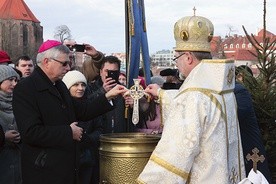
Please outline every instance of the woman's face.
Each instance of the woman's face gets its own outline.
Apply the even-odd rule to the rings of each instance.
[[[126,86],[126,76],[122,74],[120,74],[119,77],[119,79],[118,79],[120,83],[121,84],[125,86]]]
[[[86,84],[82,82],[79,82],[75,83],[75,84],[71,86],[69,90],[72,97],[79,98],[83,97],[86,87]]]
[[[11,77],[7,79],[2,82],[0,87],[1,91],[2,91],[8,94],[12,94],[15,86],[17,83],[17,78],[15,77]]]

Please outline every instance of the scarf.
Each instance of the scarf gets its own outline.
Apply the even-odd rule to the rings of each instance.
[[[13,111],[12,106],[12,94],[7,94],[0,90],[0,123],[3,128],[4,131],[11,129],[13,129],[17,130],[17,127],[15,122],[14,119]]]

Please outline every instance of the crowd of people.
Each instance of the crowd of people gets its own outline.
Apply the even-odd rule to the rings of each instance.
[[[63,43],[53,40],[47,40],[39,48],[35,63],[29,56],[22,56],[12,62],[7,52],[0,50],[0,183],[11,184],[51,184],[95,184],[99,183],[99,153],[100,135],[109,133],[142,132],[148,134],[162,134],[161,139],[152,154],[145,168],[137,180],[138,183],[210,183],[237,183],[246,177],[252,168],[252,162],[246,160],[246,156],[253,148],[257,147],[262,155],[266,156],[250,95],[246,89],[242,86],[241,73],[235,73],[239,81],[235,81],[234,62],[212,60],[210,49],[210,37],[214,31],[212,23],[207,18],[194,16],[183,18],[176,22],[174,31],[176,41],[175,60],[178,70],[169,69],[160,72],[159,76],[152,76],[150,85],[146,85],[142,72],[138,74],[145,92],[151,95],[151,99],[140,98],[139,121],[136,127],[126,119],[126,108],[132,108],[133,100],[126,94],[127,90],[126,85],[127,79],[125,71],[121,71],[121,62],[116,56],[106,56],[94,47],[88,44],[83,44],[85,49],[83,53],[88,57],[83,63],[82,67],[76,66],[76,58],[72,48],[76,42],[68,40]],[[270,176],[267,159],[257,167],[270,183]],[[193,29],[198,29],[197,37],[193,36]],[[196,24],[198,28],[191,28]]]
[[[100,135],[106,133],[121,133],[130,131],[125,116],[125,105],[132,105],[133,101],[130,97],[124,97],[120,94],[126,93],[126,73],[120,69],[121,62],[116,56],[105,56],[89,44],[85,44],[85,54],[91,58],[85,61],[82,68],[77,68],[74,64],[74,56],[67,42],[62,43],[54,40],[48,40],[40,46],[35,63],[29,56],[22,56],[13,62],[6,51],[0,51],[0,66],[1,80],[0,101],[1,105],[0,118],[1,151],[0,156],[0,183],[73,183],[78,182],[84,184],[99,183],[99,155],[98,151]],[[118,72],[118,80],[108,76],[108,71]],[[132,131],[140,131],[139,127],[132,127]],[[150,116],[156,116],[157,111],[153,110]],[[147,133],[156,133],[151,128]],[[149,113],[150,108],[142,108]],[[145,102],[146,107],[148,102]]]

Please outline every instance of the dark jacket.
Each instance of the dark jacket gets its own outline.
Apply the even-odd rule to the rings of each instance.
[[[0,153],[2,148],[3,148],[5,141],[5,134],[1,125],[0,126]]]
[[[80,146],[81,151],[80,164],[80,170],[79,175],[80,183],[83,184],[98,184],[99,182],[99,155],[100,135],[102,134],[103,130],[102,125],[100,121],[95,121],[95,119],[85,122],[80,122],[79,124],[83,129],[85,132],[82,137],[81,143]]]
[[[13,103],[14,114],[22,137],[22,172],[24,184],[70,184],[77,183],[79,153],[78,142],[74,141],[72,137],[72,132],[70,126],[71,123],[78,120],[86,121],[102,114],[113,108],[103,95],[98,97],[95,101],[77,101],[71,97],[69,92],[64,83],[60,80],[56,81],[54,86],[44,72],[38,66],[34,71],[31,76],[18,83],[14,90]]]
[[[6,139],[2,149],[1,148],[0,157],[0,183],[11,184],[21,184],[22,182],[21,165],[21,149],[20,142],[16,143],[8,139]],[[2,91],[0,91],[0,124],[3,129],[4,133],[11,130],[18,131],[14,117],[12,106],[12,95],[10,94],[5,93]],[[3,138],[5,139],[5,134],[3,134]]]
[[[123,96],[119,96],[111,101],[114,103],[114,108],[113,110],[106,113],[95,119],[95,121],[100,121],[102,124],[103,128],[103,132],[104,134],[109,133],[121,133],[131,131],[133,131],[134,128],[132,123],[128,123],[126,118],[125,117],[125,105]],[[88,98],[96,98],[100,95],[104,94],[105,92],[103,88],[103,83],[100,77],[95,81],[95,82],[89,85],[88,86],[88,91],[87,89],[88,94]]]
[[[258,153],[260,157],[260,155],[264,155],[265,159],[264,163],[258,162],[258,167],[257,169],[265,176],[269,183],[271,183],[271,179],[270,172],[268,166],[268,161],[263,143],[261,138],[261,134],[259,128],[256,116],[254,110],[250,93],[248,91],[243,85],[237,82],[234,89],[234,93],[236,98],[238,109],[238,117],[240,129],[242,145],[245,163],[246,174],[249,175],[248,174],[253,167],[253,162],[246,159],[247,154],[253,155],[252,154],[252,150],[256,147],[260,152]]]

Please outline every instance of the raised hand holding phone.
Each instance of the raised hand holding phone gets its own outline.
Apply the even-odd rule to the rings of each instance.
[[[110,91],[111,89],[117,85],[117,84],[116,80],[111,77],[107,75],[105,79],[103,81],[103,87],[106,92]]]
[[[73,44],[73,49],[75,49],[75,52],[84,52],[85,50],[85,45],[83,44],[75,44],[74,46]]]
[[[119,77],[119,73],[120,74],[119,70],[108,70],[107,73],[108,71],[108,76],[106,77],[111,78],[114,80],[115,80],[115,81],[118,85],[119,81],[118,82]]]

